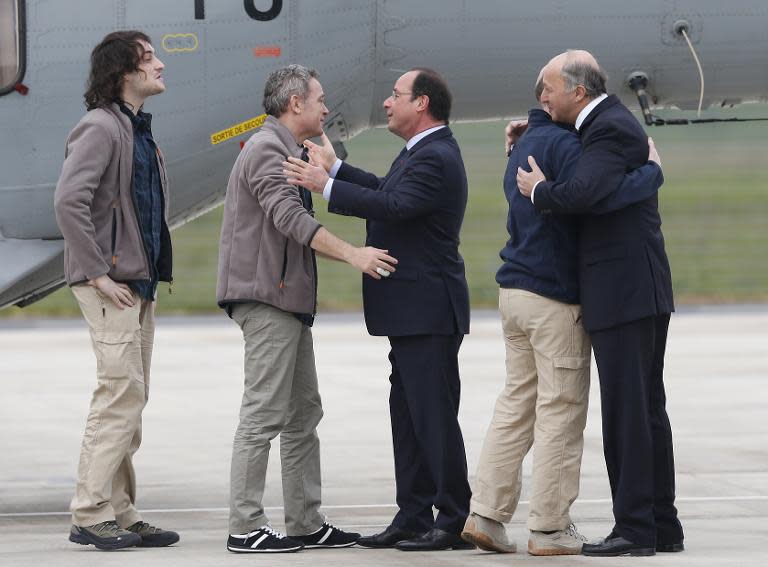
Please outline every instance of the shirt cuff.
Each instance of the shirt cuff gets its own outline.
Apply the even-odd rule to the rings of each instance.
[[[534,199],[535,191],[537,187],[542,181],[543,180],[540,180],[533,186],[530,197],[532,203],[534,203]]]
[[[331,197],[332,186],[334,181],[333,177],[329,177],[328,181],[326,183],[322,193],[323,197],[326,201],[329,201]]]
[[[337,158],[330,170],[329,172],[329,176],[332,180],[333,179],[335,178],[342,164],[342,160],[341,160]],[[326,187],[330,187],[327,184]]]

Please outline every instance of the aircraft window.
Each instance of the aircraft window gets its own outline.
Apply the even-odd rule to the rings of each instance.
[[[24,47],[23,26],[23,0],[0,0],[0,95],[10,92],[21,79],[23,74],[23,51]]]

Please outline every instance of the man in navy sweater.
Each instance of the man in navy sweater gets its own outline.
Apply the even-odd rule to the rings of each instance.
[[[530,533],[527,550],[534,555],[580,554],[584,538],[578,533],[569,516],[569,508],[577,496],[589,389],[590,339],[582,326],[577,271],[577,216],[538,214],[530,200],[518,192],[516,170],[533,154],[550,179],[569,180],[581,153],[579,138],[571,126],[552,121],[546,104],[529,112],[528,129],[511,151],[503,186],[509,206],[507,229],[510,237],[500,254],[503,261],[496,278],[500,286],[499,308],[501,312],[506,350],[507,377],[482,449],[470,514],[461,537],[491,552],[514,552],[516,546],[508,540],[503,524],[511,521],[520,497],[522,460],[534,444],[533,485],[528,526]],[[620,187],[594,206],[595,213],[608,213],[655,195],[663,180],[659,163],[650,162],[626,176]],[[543,86],[540,78],[535,88],[539,100]]]

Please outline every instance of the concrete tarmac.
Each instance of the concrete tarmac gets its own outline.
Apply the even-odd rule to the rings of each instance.
[[[668,406],[675,439],[678,505],[686,536],[684,553],[610,561],[585,557],[535,558],[526,554],[530,459],[526,460],[522,502],[507,531],[521,549],[514,555],[496,555],[475,551],[420,553],[365,549],[317,550],[274,556],[241,556],[226,552],[229,460],[242,390],[242,338],[236,325],[223,316],[159,319],[157,328],[150,400],[144,415],[144,439],[136,458],[139,506],[149,522],[181,532],[181,543],[166,549],[135,549],[106,553],[67,542],[70,520],[67,509],[74,487],[78,453],[96,367],[83,321],[0,322],[0,566],[210,566],[243,564],[284,565],[505,565],[512,563],[573,565],[591,563],[614,566],[617,561],[640,564],[759,567],[768,564],[768,307],[687,309],[673,316],[666,360]],[[325,510],[332,524],[369,534],[386,527],[394,513],[394,487],[388,407],[387,339],[367,336],[361,314],[320,315],[313,332],[325,416],[320,426]],[[465,438],[470,475],[474,475],[484,434],[504,378],[504,351],[497,314],[478,311],[461,351],[462,397],[460,416]],[[612,523],[610,495],[602,453],[597,375],[594,366],[579,499],[571,513],[581,532],[591,539],[607,535]],[[274,527],[283,528],[278,450],[273,447],[265,502]]]

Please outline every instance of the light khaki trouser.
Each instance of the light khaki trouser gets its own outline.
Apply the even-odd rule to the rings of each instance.
[[[136,485],[132,458],[141,444],[141,415],[148,399],[150,368],[155,325],[154,318],[155,303],[133,294],[134,306],[121,310],[108,298],[91,286],[82,284],[71,287],[89,328],[97,364],[97,386],[93,393],[79,460],[76,491],[71,503],[72,520],[75,525],[87,526],[115,519],[124,528],[142,519],[135,507]]]
[[[288,535],[306,535],[322,528],[324,517],[320,512],[321,492],[320,449],[316,428],[323,414],[316,372],[311,330],[291,314],[262,303],[235,304],[231,316],[242,329],[245,343],[244,370],[244,389],[239,422],[234,439],[231,469],[231,485],[229,530],[232,535],[248,533],[268,523],[262,504],[271,440],[280,434],[280,451],[285,523]]]
[[[584,431],[588,404],[590,361],[590,339],[582,327],[580,306],[561,303],[524,290],[501,288],[499,301],[506,351],[507,382],[497,400],[493,417],[482,448],[470,511],[503,523],[511,520],[520,499],[523,459],[533,444],[532,488],[528,529],[540,531],[561,530],[571,524],[569,508],[578,495]]]

